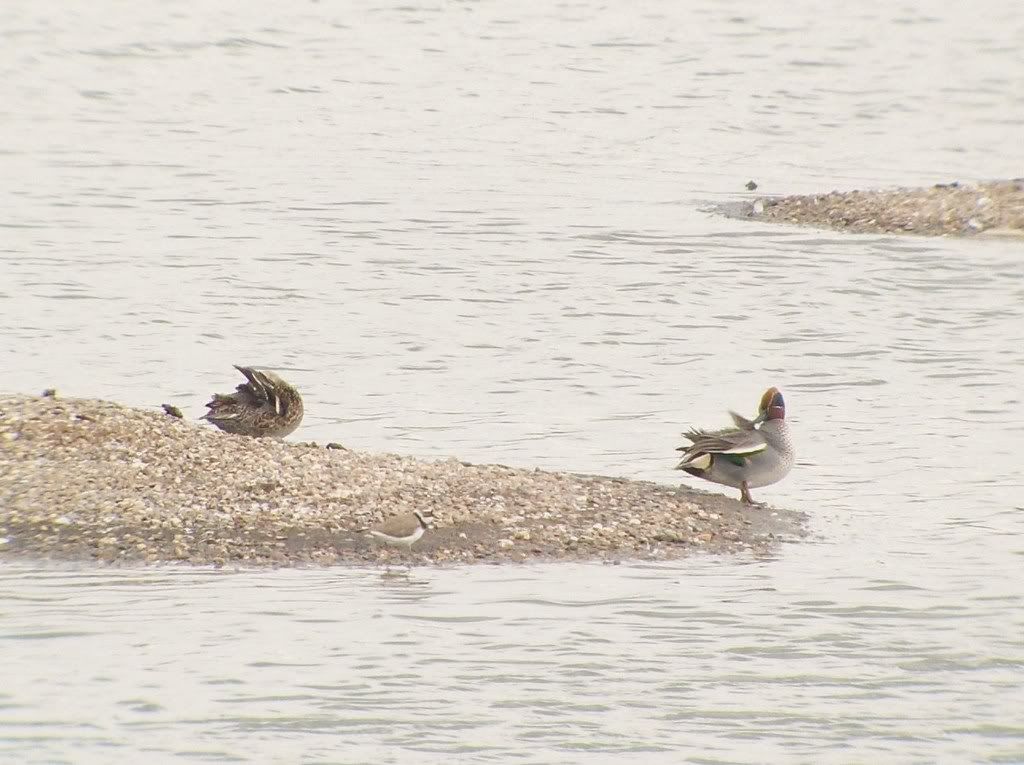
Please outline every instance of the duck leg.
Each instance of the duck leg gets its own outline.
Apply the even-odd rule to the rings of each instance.
[[[741,486],[741,501],[745,504],[761,508],[767,507],[767,503],[755,501],[750,494],[748,483],[744,481]]]

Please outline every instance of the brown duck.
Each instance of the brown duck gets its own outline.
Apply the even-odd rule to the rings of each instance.
[[[236,369],[246,377],[247,382],[238,385],[235,392],[230,394],[214,394],[212,400],[206,405],[209,410],[201,419],[206,419],[225,432],[256,437],[282,438],[292,433],[301,423],[304,412],[302,398],[296,389],[272,372],[255,368],[235,365]]]

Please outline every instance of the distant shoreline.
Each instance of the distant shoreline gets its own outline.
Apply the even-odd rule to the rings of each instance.
[[[978,235],[1024,237],[1024,179],[977,183],[960,183],[938,184],[925,188],[905,188],[882,190],[833,191],[826,194],[760,198],[727,207],[726,214],[759,221],[777,222],[862,233],[906,234],[932,236],[973,236]]]
[[[94,400],[0,394],[0,559],[45,559],[127,565],[171,563],[244,567],[398,563],[433,564],[575,560],[672,559],[696,552],[762,554],[804,534],[804,514],[742,505],[731,497],[648,482],[464,463],[452,459],[434,461],[230,435],[161,413]],[[410,552],[375,547],[361,530],[389,515],[429,507],[434,511],[435,525]]]

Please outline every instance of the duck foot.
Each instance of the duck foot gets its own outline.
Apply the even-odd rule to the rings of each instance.
[[[746,482],[741,483],[741,502],[756,507],[765,507],[766,503],[753,500]]]

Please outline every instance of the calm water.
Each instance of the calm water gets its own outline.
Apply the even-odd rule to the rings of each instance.
[[[740,199],[751,177],[768,194],[1021,175],[1024,114],[1024,16],[1016,1],[957,7],[854,3],[821,14],[818,4],[445,3],[441,5],[113,3],[0,6],[0,390],[102,397],[148,407],[171,401],[197,417],[209,393],[236,385],[232,362],[276,366],[305,392],[308,414],[295,439],[337,440],[355,448],[606,473],[676,483],[671,454],[683,426],[721,423],[726,407],[751,412],[765,386],[784,388],[801,453],[792,476],[760,496],[811,514],[813,538],[764,562],[700,559],[664,566],[550,566],[416,571],[410,580],[382,579],[378,571],[117,571],[4,564],[0,571],[0,760],[14,762],[642,762],[1024,762],[1024,243],[859,237],[726,220],[700,211],[713,202]]]

